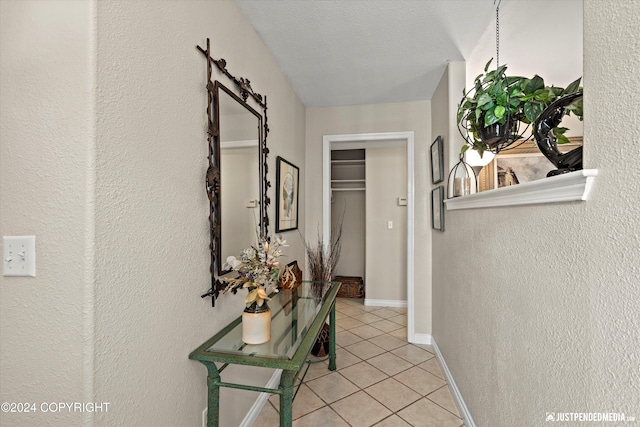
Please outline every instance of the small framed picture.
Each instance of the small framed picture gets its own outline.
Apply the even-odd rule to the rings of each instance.
[[[299,185],[299,168],[287,161],[283,158],[278,156],[276,160],[276,233],[298,229],[298,207]]]
[[[439,186],[432,190],[431,204],[431,208],[432,228],[437,230],[444,231],[444,208],[443,197],[444,193],[443,186]]]
[[[444,178],[444,168],[443,145],[443,141],[441,136],[438,136],[432,144],[430,148],[430,153],[432,176],[432,183],[435,184],[442,182]]]

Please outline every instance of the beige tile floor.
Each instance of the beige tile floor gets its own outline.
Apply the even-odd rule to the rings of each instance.
[[[363,300],[340,298],[336,301],[337,361],[337,371],[333,372],[328,370],[326,361],[312,364],[305,378],[293,405],[293,425],[297,427],[375,427],[427,426],[458,427],[463,424],[443,374],[431,348],[427,346],[408,344],[406,338],[406,308],[374,307],[363,306]],[[273,427],[279,425],[279,397],[273,394],[259,416],[253,427]]]

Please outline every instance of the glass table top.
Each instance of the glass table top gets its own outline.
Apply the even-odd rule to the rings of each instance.
[[[293,290],[281,290],[272,296],[268,304],[272,314],[271,327],[271,340],[263,344],[253,345],[245,344],[242,340],[242,322],[238,319],[232,323],[233,327],[207,348],[205,352],[225,353],[238,355],[286,359],[291,359],[305,337],[332,288],[338,282],[313,282],[303,281],[300,286]]]

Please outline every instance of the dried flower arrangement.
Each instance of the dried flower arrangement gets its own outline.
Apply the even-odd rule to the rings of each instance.
[[[221,278],[221,280],[228,283],[221,293],[236,292],[240,288],[247,288],[249,292],[245,300],[247,308],[256,302],[260,308],[265,301],[270,301],[268,294],[277,291],[278,277],[280,273],[280,264],[276,259],[282,255],[282,248],[287,246],[286,241],[277,236],[272,242],[265,238],[261,237],[256,245],[243,250],[240,259],[229,255],[223,268],[239,272],[239,278]]]

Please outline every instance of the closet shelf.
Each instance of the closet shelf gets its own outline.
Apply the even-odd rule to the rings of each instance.
[[[336,153],[336,158],[332,158],[331,163],[331,188],[332,192],[358,192],[365,191],[366,183],[366,173],[365,169],[366,161],[364,150],[356,150],[358,151]]]
[[[333,188],[330,190],[334,191],[338,191],[342,192],[347,191],[364,191],[367,189],[364,187],[359,187],[355,188]]]
[[[365,159],[355,159],[353,160],[331,160],[331,164],[334,165],[364,165],[365,163]]]

